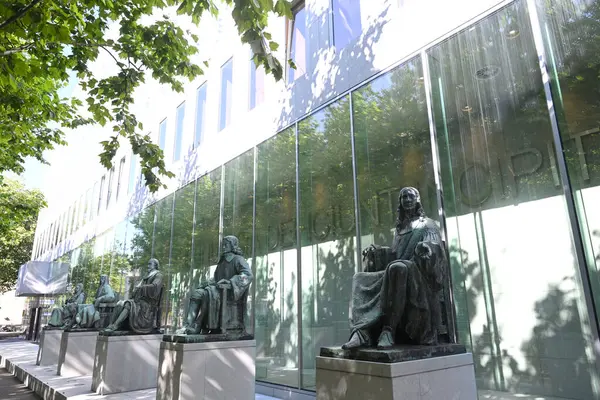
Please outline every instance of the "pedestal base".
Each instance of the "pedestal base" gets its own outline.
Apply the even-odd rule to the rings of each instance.
[[[252,340],[198,343],[185,343],[161,342],[159,369],[156,400],[191,400],[200,399],[211,400],[224,399],[249,400],[255,398],[255,362],[256,342]]]
[[[466,353],[409,361],[390,363],[371,362],[359,360],[324,357],[317,357],[316,364],[316,382],[317,400],[424,400],[447,399],[476,400],[477,396],[473,361],[471,353]]]
[[[61,343],[61,337],[64,330],[56,328],[57,329],[43,329],[41,335],[36,364],[40,366],[56,365],[58,362],[59,354]]]
[[[130,334],[123,336],[109,336],[99,335],[96,343],[96,347],[91,390],[99,394],[105,394],[147,389],[156,387],[157,379],[157,371],[161,339],[163,335],[134,335]]]
[[[70,377],[86,375],[92,375],[93,371],[96,343],[98,335],[98,331],[64,331],[62,335],[59,357],[58,361],[57,374],[66,377]]]

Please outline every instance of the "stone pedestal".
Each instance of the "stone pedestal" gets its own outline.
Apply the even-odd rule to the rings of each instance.
[[[61,343],[61,337],[64,330],[57,328],[44,328],[41,334],[40,343],[37,356],[36,365],[42,366],[55,365],[58,363],[59,354]]]
[[[88,330],[86,331],[64,331],[62,335],[59,357],[58,361],[57,374],[66,377],[70,377],[86,375],[92,375],[93,371],[95,351],[98,332]]]
[[[256,344],[255,340],[242,340],[238,341],[190,343],[161,342],[156,400],[191,400],[200,399],[211,400],[224,399],[249,400],[255,398],[255,362]]]
[[[446,399],[477,400],[477,394],[472,354],[468,353],[446,355],[395,362],[377,362],[358,359],[364,357],[342,358],[323,356],[324,350],[316,361],[316,384],[317,400],[425,400]],[[390,352],[382,358],[392,359]]]
[[[156,387],[157,379],[157,371],[162,334],[140,335],[133,334],[117,336],[105,336],[100,334],[96,342],[95,359],[93,370],[92,385],[91,390],[99,394],[106,394],[147,389]]]

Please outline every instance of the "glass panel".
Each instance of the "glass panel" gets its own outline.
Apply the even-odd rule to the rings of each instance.
[[[473,352],[479,389],[576,399],[593,398],[590,381],[593,369],[585,339],[590,329],[572,243],[571,231],[553,149],[553,139],[536,51],[525,1],[517,1],[444,42],[429,51],[435,122],[439,147],[449,247],[460,338]]]
[[[159,128],[159,145],[160,149],[164,151],[166,143],[167,127],[167,119],[165,119],[160,123]]]
[[[184,127],[183,126],[185,115],[185,103],[183,103],[176,109],[176,129],[175,136],[174,151],[173,160],[176,161],[180,160],[181,154],[182,143],[183,131]]]
[[[182,325],[185,311],[187,305],[192,257],[192,238],[194,214],[195,190],[195,181],[175,193],[175,201],[173,218],[173,236],[171,254],[171,310],[172,328],[176,329]]]
[[[257,68],[253,60],[250,60],[250,97],[249,108],[250,110],[261,104],[264,100],[265,92],[265,72],[263,67],[261,66]]]
[[[109,172],[109,175],[107,187],[107,196],[106,207],[108,208],[109,205],[111,200],[113,187],[113,182],[115,169],[116,168],[112,167]]]
[[[162,316],[161,320],[164,327],[168,330],[171,325],[170,306],[171,282],[171,266],[170,261],[173,201],[173,193],[155,204],[156,211],[154,232],[152,240],[152,257],[158,259],[163,278],[164,286],[161,305]],[[146,272],[144,267],[143,276]]]
[[[294,13],[294,19],[292,22],[292,34],[290,48],[290,59],[294,62],[296,69],[290,67],[288,70],[288,83],[292,83],[299,77],[305,74],[307,61],[307,41],[306,37],[307,29],[307,12],[303,3],[301,8]]]
[[[219,259],[219,229],[221,194],[221,167],[198,179],[196,190],[196,202],[194,236],[193,265],[193,274],[190,286],[192,289],[197,287],[201,281],[205,281],[212,277],[214,270]]]
[[[349,99],[345,97],[336,103],[300,122],[299,127],[300,217],[302,282],[302,319],[303,356],[302,387],[309,389],[315,389],[315,359],[318,354],[320,347],[334,343],[343,343],[349,339],[349,318],[348,314],[352,277],[356,269],[356,234],[354,204],[354,188],[352,166]]]
[[[255,234],[256,273],[255,280],[255,336],[257,343],[256,368],[256,379],[272,383],[298,387],[298,365],[297,286],[296,194],[295,129],[288,129],[257,147],[256,205]]]
[[[411,186],[419,190],[426,215],[438,220],[436,192],[432,162],[431,143],[423,79],[421,58],[415,58],[353,93],[353,110],[357,172],[361,225],[361,247],[365,248],[373,243],[388,246],[392,244],[394,228],[396,223],[399,191],[402,187]]]
[[[152,256],[152,250],[155,214],[155,205],[151,205],[145,209],[136,216],[131,219],[131,236],[128,233],[128,237],[131,237],[130,249],[133,270],[128,283],[127,293],[132,293],[132,289],[139,280],[143,278],[147,270],[148,261]],[[164,265],[159,267],[163,269]]]
[[[126,278],[131,269],[131,265],[127,256],[126,248],[128,221],[123,221],[115,227],[113,247],[112,250],[112,258],[111,258],[108,272],[109,276],[109,280],[111,287],[120,300],[124,298],[126,283]]]
[[[198,88],[197,93],[196,117],[195,126],[195,138],[194,145],[199,146],[203,140],[204,128],[204,120],[206,103],[207,93],[207,83],[204,83]]]
[[[232,64],[233,60],[229,59],[221,68],[221,93],[219,130],[221,130],[228,126],[231,120],[232,87]]]
[[[547,55],[554,101],[570,179],[577,207],[581,233],[586,249],[587,262],[596,308],[600,307],[600,206],[600,116],[600,97],[598,90],[600,83],[600,62],[598,58],[600,41],[600,1],[594,0],[577,1],[573,0],[557,0],[550,3],[537,1]]]
[[[360,0],[332,0],[333,23],[334,31],[334,42],[337,49],[342,49],[347,46],[350,41],[360,35],[362,30],[361,19]]]

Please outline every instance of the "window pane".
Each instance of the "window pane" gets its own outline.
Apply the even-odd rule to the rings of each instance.
[[[131,237],[131,241],[127,240],[130,246],[130,250],[132,263],[132,273],[128,281],[126,289],[126,293],[131,293],[134,287],[144,275],[146,271],[146,267],[150,258],[152,258],[152,251],[155,215],[155,203],[145,209],[135,216],[131,218],[131,232],[128,231],[128,237]],[[164,262],[164,260],[159,260],[159,262]],[[162,270],[163,265],[159,266]]]
[[[337,49],[342,49],[353,39],[359,36],[362,30],[361,19],[360,0],[333,0],[333,16],[334,38],[334,42]]]
[[[132,193],[135,187],[136,179],[136,173],[137,155],[131,152],[130,169],[129,174],[129,178],[128,193]]]
[[[356,270],[356,234],[354,204],[354,188],[352,165],[349,99],[345,97],[336,103],[300,122],[299,127],[299,168],[301,255],[302,279],[301,283],[302,297],[303,361],[302,388],[315,389],[315,360],[321,347],[337,343],[345,343],[350,335],[348,311],[350,298],[352,277]]]
[[[571,230],[552,145],[553,139],[536,51],[525,1],[517,1],[437,46],[429,52],[434,111],[442,174],[448,238],[460,336],[473,352],[479,389],[578,399],[594,398],[590,380],[596,373],[588,356],[593,351],[585,344],[589,325],[572,242]]]
[[[598,92],[600,85],[598,49],[600,30],[600,1],[594,0],[579,1],[569,0],[558,0],[551,3],[538,2],[538,13],[542,21],[554,102],[557,113],[562,142],[578,213],[580,228],[586,249],[587,262],[596,308],[600,307],[600,206],[600,122],[600,96]]]
[[[172,194],[157,202],[155,205],[156,214],[155,219],[154,233],[152,239],[152,257],[159,260],[161,272],[163,273],[163,281],[164,285],[162,301],[161,305],[162,309],[161,321],[165,329],[169,330],[172,323],[170,313],[171,275],[170,255],[171,245],[173,194]]]
[[[195,136],[194,145],[199,146],[203,140],[204,132],[205,111],[207,95],[207,84],[205,83],[198,88],[197,93],[196,113],[195,130]]]
[[[297,314],[298,310],[297,293],[298,284],[297,275],[296,224],[296,186],[295,137],[294,129],[288,129],[258,146],[257,155],[255,242],[256,266],[255,289],[255,336],[257,343],[256,368],[256,379],[276,384],[281,384],[294,387],[298,386],[298,335]]]
[[[289,68],[288,79],[289,84],[306,72],[307,58],[306,20],[307,18],[306,9],[303,7],[295,13],[292,23],[292,34],[290,48],[290,57],[293,61],[297,69]]]
[[[107,198],[106,207],[108,208],[109,205],[111,200],[113,183],[114,173],[114,167],[112,167],[109,172],[109,176],[107,188]]]
[[[265,77],[265,72],[263,67],[261,66],[257,68],[254,62],[251,59],[250,64],[250,98],[249,109],[252,109],[261,104],[264,100],[265,92],[264,93]]]
[[[160,149],[164,151],[166,143],[166,139],[167,129],[166,131],[167,125],[167,120],[165,119],[160,123],[159,128],[159,145]]]
[[[232,58],[221,67],[221,95],[220,109],[219,130],[221,130],[228,126],[231,120],[231,113],[232,91]]]
[[[192,280],[189,286],[192,290],[198,286],[200,282],[206,281],[213,277],[213,273],[219,259],[219,226],[221,199],[221,167],[198,179],[196,190],[196,202],[194,236],[193,273]]]
[[[102,202],[104,192],[105,180],[106,179],[103,175],[100,181],[98,196],[98,202],[96,214],[97,215],[100,213]]]
[[[182,326],[187,306],[190,279],[192,256],[192,235],[194,216],[195,188],[195,181],[175,193],[175,201],[173,217],[173,236],[171,254],[171,307],[172,331]]]
[[[122,183],[124,170],[125,170],[125,164],[126,160],[125,156],[121,158],[119,165],[117,181],[117,186],[115,200],[118,201],[121,190]]]
[[[174,148],[174,153],[173,160],[178,161],[181,156],[182,141],[183,135],[183,130],[184,126],[183,126],[185,114],[185,102],[177,108],[176,115],[176,128]]]

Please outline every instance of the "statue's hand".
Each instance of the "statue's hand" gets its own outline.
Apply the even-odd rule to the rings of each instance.
[[[224,279],[222,279],[217,282],[217,286],[223,288],[232,288],[230,280]]]
[[[423,259],[429,259],[432,255],[432,251],[430,246],[425,242],[419,242],[416,247],[415,251],[417,256]]]

